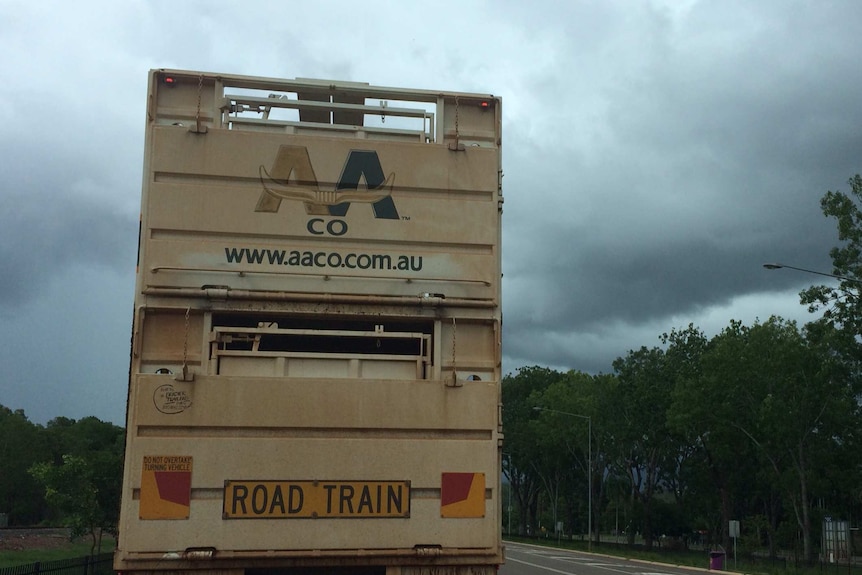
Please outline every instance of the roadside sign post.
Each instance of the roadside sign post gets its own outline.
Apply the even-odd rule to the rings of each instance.
[[[737,565],[737,540],[740,534],[740,522],[737,520],[730,520],[729,523],[729,534],[733,539],[733,543],[734,569]]]

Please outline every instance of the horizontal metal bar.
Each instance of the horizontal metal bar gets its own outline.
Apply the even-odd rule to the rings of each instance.
[[[159,72],[188,80],[196,86],[201,77],[207,82],[218,81],[226,88],[253,89],[270,91],[299,92],[310,90],[325,90],[331,93],[363,95],[368,98],[402,100],[435,103],[439,98],[452,99],[457,97],[462,101],[495,99],[494,94],[410,89],[372,85],[365,83],[336,80],[299,78],[295,79],[287,79],[223,74],[208,72],[170,69],[160,68]]]
[[[375,354],[308,352],[266,351],[230,350],[217,350],[212,353],[213,357],[242,357],[258,359],[282,357],[292,359],[317,359],[334,360],[338,359],[345,360],[355,359],[367,361],[372,360],[408,363],[412,364],[418,361],[427,361],[429,357],[417,355]]]
[[[153,266],[150,271],[155,274],[163,271],[174,272],[192,273],[196,272],[211,273],[237,274],[241,277],[252,274],[265,275],[278,275],[282,276],[286,275],[310,277],[349,279],[356,279],[364,281],[373,280],[396,281],[401,281],[403,278],[396,278],[384,276],[357,276],[334,274],[287,274],[284,272],[275,272],[251,270],[230,270],[215,268],[186,268],[170,266]],[[419,281],[426,282],[444,282],[466,284],[481,284],[490,288],[490,282],[480,280],[441,278],[431,278],[423,277],[414,279],[403,279],[405,282],[412,283]]]
[[[225,98],[236,103],[249,104],[254,104],[268,108],[303,109],[329,111],[342,110],[362,112],[371,115],[378,115],[421,118],[434,120],[434,113],[423,109],[415,108],[387,107],[356,104],[302,100],[296,100],[281,98],[262,98],[258,97],[226,94]]]
[[[224,291],[225,299],[266,301],[273,302],[295,302],[329,304],[334,303],[368,305],[397,305],[496,309],[497,303],[492,299],[443,298],[432,296],[393,296],[317,293],[284,292],[226,289]],[[148,296],[165,297],[208,298],[208,290],[203,288],[152,287],[143,288],[142,293]]]
[[[403,135],[410,135],[414,136],[419,140],[433,140],[432,133],[428,130],[415,130],[375,127],[346,124],[330,124],[315,122],[308,122],[277,120],[258,118],[246,118],[231,116],[226,123],[241,125],[268,126],[284,127],[311,128],[349,132],[363,132],[380,134]]]
[[[217,333],[271,334],[278,335],[332,336],[366,337],[383,338],[400,338],[402,339],[411,338],[419,339],[431,337],[429,335],[419,332],[387,332],[336,330],[322,330],[275,328],[251,328],[224,326],[214,326],[213,331]]]
[[[295,438],[339,438],[347,436],[353,439],[389,439],[393,440],[432,439],[487,441],[492,439],[492,431],[488,429],[435,429],[419,428],[413,429],[380,427],[380,428],[357,427],[335,428],[247,426],[226,426],[215,427],[176,425],[139,425],[138,430],[139,437],[185,437],[225,439],[259,437],[270,439],[290,437]],[[234,376],[215,376],[229,385],[230,379],[234,379],[239,384],[245,383],[245,378]],[[222,493],[224,488],[219,488]]]

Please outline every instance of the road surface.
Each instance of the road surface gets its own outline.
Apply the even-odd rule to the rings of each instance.
[[[500,570],[500,575],[704,575],[708,570],[638,561],[592,554],[517,543],[506,542],[506,563]]]

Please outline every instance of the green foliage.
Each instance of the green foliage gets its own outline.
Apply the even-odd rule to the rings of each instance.
[[[50,457],[47,442],[41,427],[29,421],[22,410],[13,411],[0,405],[0,471],[0,511],[8,514],[10,524],[36,524],[45,517],[46,507],[43,495],[39,487],[29,475],[27,470],[35,463]]]
[[[91,547],[96,547],[102,532],[116,533],[121,486],[123,443],[123,429],[93,417],[87,417],[77,421],[67,418],[55,418],[45,427],[31,423],[22,412],[0,406],[0,483],[0,512],[9,513],[9,525],[63,524],[71,527],[74,536],[89,534],[92,538]]]
[[[862,214],[862,177],[858,174],[848,180],[851,189],[849,195],[839,191],[828,191],[820,201],[823,214],[836,220],[839,240],[842,244],[831,249],[830,254],[833,264],[833,274],[843,277],[838,288],[822,285],[812,287],[800,293],[802,302],[808,305],[812,311],[824,310],[823,319],[846,328],[848,332],[855,334],[862,333],[862,309],[859,296],[862,279]]]
[[[45,498],[48,504],[71,529],[74,537],[90,534],[94,550],[103,531],[116,534],[122,473],[122,429],[93,417],[87,417],[77,421],[57,417],[49,423],[46,432],[51,440],[54,452],[54,460],[34,464],[29,472],[45,488]]]
[[[653,503],[652,514],[652,526],[656,534],[663,537],[676,538],[687,536],[692,532],[692,528],[686,516],[682,507],[671,502],[659,499]]]
[[[60,465],[49,463],[37,463],[29,471],[45,488],[45,497],[48,504],[61,513],[74,538],[97,530],[104,520],[99,504],[98,492],[94,478],[94,470],[89,461],[80,456],[64,455]]]
[[[663,349],[642,347],[615,361],[614,366],[619,382],[616,399],[619,415],[613,428],[616,440],[614,452],[615,466],[629,480],[631,508],[640,510],[642,520],[640,525],[647,549],[652,546],[655,538],[659,533],[655,531],[653,521],[654,498],[667,487],[668,474],[677,468],[677,463],[682,453],[680,439],[667,424],[667,415],[677,374],[672,356],[668,356]]]
[[[814,558],[823,511],[812,506],[814,501],[825,503],[833,516],[860,516],[858,489],[862,467],[858,364],[846,351],[854,337],[826,322],[815,322],[800,329],[794,323],[776,317],[747,326],[735,320],[711,340],[693,326],[661,336],[664,348],[640,348],[614,362],[615,373],[595,375],[530,368],[504,381],[506,450],[518,455],[503,465],[532,478],[537,494],[520,512],[565,522],[568,534],[585,525],[586,500],[592,494],[594,524],[619,520],[633,542],[637,530],[646,543],[665,536],[679,542],[694,531],[705,533],[704,543],[729,545],[728,520],[741,518],[746,546],[765,547],[773,554],[789,545],[802,561]],[[586,490],[588,476],[593,478],[592,492]],[[587,417],[592,424],[592,437],[588,436]]]
[[[529,532],[535,533],[538,527],[538,499],[542,482],[535,460],[535,447],[538,441],[537,431],[533,423],[536,414],[533,410],[535,393],[539,393],[561,377],[559,373],[550,369],[538,367],[525,367],[518,370],[516,375],[508,375],[502,380],[503,412],[503,425],[507,435],[504,447],[503,472],[510,483],[519,521],[518,532],[523,535]]]

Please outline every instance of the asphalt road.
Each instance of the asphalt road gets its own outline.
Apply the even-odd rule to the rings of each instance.
[[[708,570],[653,563],[557,549],[506,542],[506,563],[500,570],[500,575],[694,575],[703,575]]]

